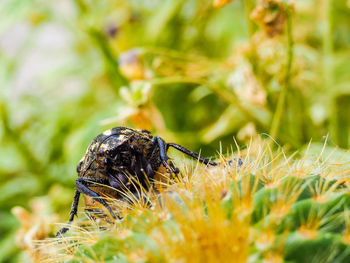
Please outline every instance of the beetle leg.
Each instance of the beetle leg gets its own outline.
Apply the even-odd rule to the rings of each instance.
[[[150,183],[152,180],[154,176],[154,173],[150,164],[144,157],[142,154],[136,154],[135,166],[135,171],[140,183],[145,189],[149,189]]]
[[[153,179],[154,175],[151,164],[146,160],[142,153],[136,146],[132,145],[131,144],[131,149],[135,152],[136,158],[136,159],[132,165],[132,167],[136,168],[136,171],[139,171],[146,174],[148,178]]]
[[[146,168],[146,173],[148,178],[153,179],[154,177],[154,172],[150,163],[148,162],[147,161]]]
[[[231,158],[227,163],[230,167],[232,165],[234,161],[236,162],[238,167],[241,167],[243,164],[243,162],[241,158],[235,158],[232,160]]]
[[[167,167],[167,162],[169,158],[166,154],[166,151],[165,144],[164,140],[157,136],[156,135],[153,139],[158,145],[160,149],[160,154],[161,160],[164,166]]]
[[[74,217],[77,213],[78,206],[80,194],[81,193],[77,190],[76,189],[75,193],[71,209],[70,213],[70,217],[68,223],[66,223],[70,225],[73,221],[74,219]],[[67,232],[69,229],[68,227],[64,227],[58,231],[56,235],[56,237],[58,237]]]
[[[144,176],[146,173],[147,177],[153,177],[153,173],[149,173],[149,164],[138,147],[134,145],[130,145],[130,149],[133,151],[135,158],[136,159],[132,159],[131,164],[131,169],[136,172],[137,176],[141,179],[143,180],[145,179]]]
[[[167,143],[167,150],[169,146],[171,146],[176,149],[194,158],[199,160],[201,162],[205,164],[209,164],[213,166],[215,166],[218,164],[215,162],[209,160],[211,159],[201,157],[196,153],[187,149],[180,145],[173,143]]]
[[[92,197],[106,207],[109,212],[114,219],[116,219],[116,217],[109,205],[103,199],[99,198],[100,196],[95,192],[88,188],[88,186],[90,186],[94,185],[93,180],[91,183],[91,178],[81,177],[76,180],[76,189],[72,206],[70,213],[70,217],[68,223],[69,224],[73,223],[74,217],[77,213],[78,206],[80,194],[85,194]],[[57,232],[56,237],[60,237],[60,236],[65,233],[70,229],[67,227],[63,227],[62,229]]]
[[[128,177],[128,176],[120,172],[115,175],[113,175],[109,174],[108,178],[110,186],[118,190],[121,190],[126,189],[126,184],[129,178]]]
[[[113,218],[115,219],[117,218],[111,208],[105,201],[105,200],[99,197],[102,197],[88,187],[94,185],[94,182],[88,182],[91,181],[91,178],[81,177],[76,180],[76,184],[77,190],[78,191],[83,194],[85,194],[92,197],[97,201],[107,208],[107,209]]]
[[[153,139],[155,143],[157,143],[160,149],[160,157],[163,164],[166,168],[170,167],[170,171],[176,174],[178,174],[179,171],[170,160],[169,164],[168,161],[171,158],[169,158],[166,153],[167,149],[166,145],[167,145],[164,141],[164,140],[157,136],[156,135]]]

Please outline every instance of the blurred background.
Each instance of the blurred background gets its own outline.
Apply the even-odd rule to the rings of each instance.
[[[99,133],[109,128],[122,125],[150,130],[168,141],[179,143],[206,156],[215,156],[222,145],[223,153],[234,144],[234,137],[243,147],[254,137],[269,134],[289,151],[298,151],[310,142],[322,142],[328,134],[328,144],[347,149],[350,143],[350,0],[237,0],[233,1],[223,0],[62,0],[56,1],[34,0],[1,0],[0,8],[0,262],[17,262],[25,258],[15,242],[24,249],[34,237],[15,234],[20,224],[11,211],[11,207],[22,206],[12,210],[21,220],[22,230],[26,233],[41,220],[54,223],[66,221],[73,195],[77,164],[91,140]],[[41,234],[45,237],[59,227],[54,226]]]

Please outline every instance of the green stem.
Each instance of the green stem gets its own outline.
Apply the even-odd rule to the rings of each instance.
[[[276,109],[273,119],[271,127],[270,134],[272,138],[276,138],[280,125],[285,104],[288,89],[290,88],[290,83],[292,66],[294,53],[293,51],[294,43],[292,33],[292,22],[291,11],[289,6],[287,2],[285,1],[286,12],[287,18],[287,55],[286,74],[284,80],[284,85],[282,85],[281,90]]]
[[[100,32],[94,28],[90,28],[89,33],[92,38],[96,43],[100,50],[105,60],[106,64],[106,70],[114,84],[117,88],[120,88],[121,86],[128,85],[128,81],[127,80],[121,73],[119,69],[119,65],[117,59],[110,48],[105,36]]]
[[[252,0],[246,0],[243,2],[244,8],[245,18],[248,31],[249,40],[253,35],[254,33],[254,24],[250,18],[250,15],[253,9],[253,5]]]
[[[331,84],[332,80],[332,70],[327,70],[328,68],[332,68],[332,59],[333,49],[333,45],[332,18],[332,0],[323,0],[325,1],[324,6],[324,28],[325,28],[323,36],[323,50],[324,58],[323,63],[325,72],[325,78],[326,84]]]
[[[94,27],[89,27],[86,32],[90,38],[94,41],[97,47],[100,51],[104,60],[105,64],[105,70],[112,84],[117,89],[123,86],[128,85],[128,80],[124,77],[120,71],[119,67],[118,58],[113,52],[110,47],[107,37],[99,29]],[[76,7],[80,14],[78,15],[82,18],[84,18],[90,10],[88,5],[82,0],[75,0]]]
[[[333,64],[332,60],[333,52],[333,38],[332,23],[333,19],[332,14],[332,0],[324,0],[322,8],[323,8],[323,14],[322,23],[324,24],[323,39],[323,72],[324,80],[323,78],[324,87],[324,92],[332,91],[333,79]],[[346,147],[346,142],[342,142],[341,137],[339,133],[338,124],[337,107],[336,102],[334,97],[330,106],[332,114],[331,113],[332,118],[330,118],[330,130],[333,138],[336,143],[341,146]],[[332,94],[328,95],[332,97]]]

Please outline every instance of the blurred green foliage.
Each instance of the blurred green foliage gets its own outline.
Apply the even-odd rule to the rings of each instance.
[[[235,135],[243,145],[247,137],[269,132],[279,143],[295,151],[312,140],[319,141],[328,133],[331,144],[346,148],[350,145],[350,84],[350,3],[344,0],[296,0],[294,4],[286,0],[268,10],[257,10],[260,4],[252,0],[236,0],[221,9],[214,8],[211,0],[121,0],[115,1],[65,0],[55,1],[33,0],[2,0],[0,4],[0,233],[0,261],[15,261],[18,250],[12,244],[17,222],[10,212],[11,207],[19,205],[26,207],[33,196],[49,195],[52,211],[66,215],[73,192],[76,165],[92,138],[102,131],[113,126],[124,125],[150,129],[169,141],[175,141],[194,150],[202,149],[202,155],[214,155],[219,147],[219,142],[228,147]],[[265,20],[277,18],[275,24]]]

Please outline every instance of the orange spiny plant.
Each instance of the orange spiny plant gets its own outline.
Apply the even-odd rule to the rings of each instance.
[[[133,197],[131,204],[113,200],[109,200],[123,219],[114,221],[107,216],[86,218],[82,217],[73,227],[72,231],[61,239],[48,239],[38,242],[36,248],[40,253],[42,262],[53,262],[69,260],[85,262],[105,262],[113,260],[119,262],[279,262],[287,261],[305,262],[311,258],[328,262],[336,259],[343,263],[350,259],[348,236],[349,230],[348,207],[350,203],[349,187],[341,181],[348,177],[348,163],[334,162],[329,158],[314,157],[307,153],[299,158],[295,155],[288,158],[282,149],[273,150],[270,143],[256,141],[248,147],[229,157],[234,162],[228,162],[228,157],[220,156],[218,167],[208,167],[198,164],[194,167],[184,160],[180,175],[147,194],[151,203]],[[333,252],[326,255],[324,247],[331,247]],[[239,157],[244,162],[240,167],[235,160]],[[322,252],[308,254],[306,249]]]

